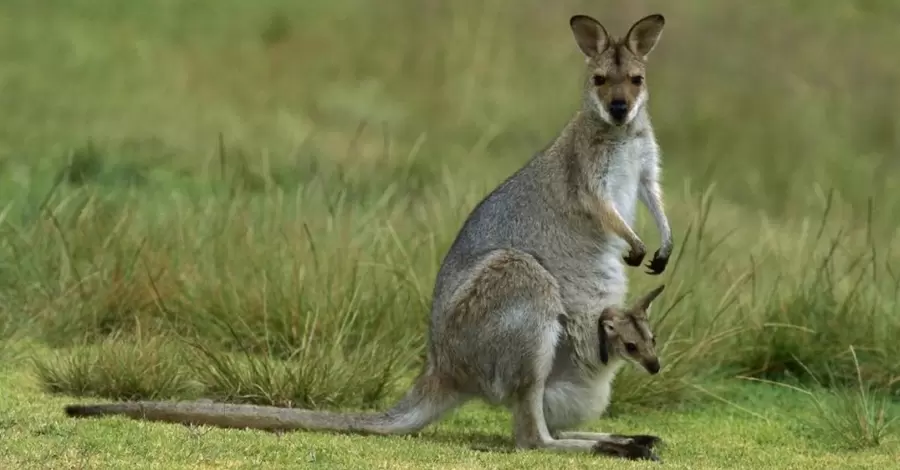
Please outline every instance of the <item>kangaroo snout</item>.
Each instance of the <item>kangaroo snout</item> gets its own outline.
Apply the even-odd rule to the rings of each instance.
[[[657,374],[661,368],[659,360],[656,358],[644,360],[643,364],[644,368],[652,375]]]
[[[622,99],[615,99],[610,102],[609,107],[609,113],[612,118],[616,121],[620,123],[625,119],[628,113],[628,105],[626,101]]]

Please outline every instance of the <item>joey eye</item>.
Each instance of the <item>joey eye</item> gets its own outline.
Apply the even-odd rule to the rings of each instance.
[[[639,76],[635,76],[631,77],[631,81],[634,85],[638,86],[642,85],[644,81],[644,77],[637,75]]]
[[[630,342],[625,344],[626,350],[629,353],[633,353],[637,352],[637,347],[635,343]]]
[[[599,75],[594,75],[593,78],[593,84],[598,87],[604,85],[606,82],[606,77]]]

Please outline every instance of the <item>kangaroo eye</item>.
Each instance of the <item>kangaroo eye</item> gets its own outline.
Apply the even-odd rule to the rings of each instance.
[[[644,76],[632,76],[631,79],[632,84],[639,86],[643,84],[644,80]]]
[[[594,75],[593,78],[593,84],[596,86],[601,86],[605,84],[606,82],[606,77],[599,75]]]
[[[625,344],[625,345],[627,352],[632,353],[638,352],[637,351],[637,347],[635,343],[629,343],[631,342]]]

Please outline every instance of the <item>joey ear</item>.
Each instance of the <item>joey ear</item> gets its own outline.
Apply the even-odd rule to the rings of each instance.
[[[606,364],[609,362],[610,342],[609,333],[614,330],[611,323],[608,319],[608,310],[605,310],[598,321],[598,337],[599,345],[598,343],[599,356],[601,363]]]
[[[664,289],[666,285],[662,284],[657,287],[639,299],[636,305],[638,309],[646,313],[648,312],[650,307],[652,303]]]
[[[646,58],[656,45],[660,37],[665,24],[665,20],[662,14],[654,14],[645,17],[634,23],[625,37],[625,43],[630,50],[642,58]]]
[[[610,39],[608,33],[599,21],[587,15],[575,15],[570,18],[570,26],[576,41],[581,51],[587,58],[591,58],[595,57],[604,51],[610,45]]]
[[[601,363],[606,364],[609,362],[609,341],[604,323],[602,321],[598,323],[599,341],[598,350],[599,348],[599,356]]]

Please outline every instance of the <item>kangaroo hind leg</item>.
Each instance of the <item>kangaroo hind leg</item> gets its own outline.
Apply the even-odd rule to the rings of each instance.
[[[637,435],[633,436],[599,433],[560,432],[555,438],[548,430],[543,415],[543,384],[536,383],[536,385],[523,393],[513,409],[516,438],[516,446],[520,448],[534,448],[568,452],[583,452],[627,459],[660,461],[651,448],[659,442],[658,437]]]

